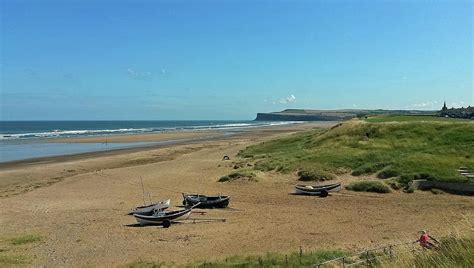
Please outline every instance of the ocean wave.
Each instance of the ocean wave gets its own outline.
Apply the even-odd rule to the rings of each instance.
[[[286,121],[284,122],[260,122],[238,123],[216,124],[189,126],[161,127],[139,128],[123,128],[113,129],[71,130],[56,130],[39,132],[25,133],[0,133],[0,140],[24,139],[45,138],[72,137],[89,136],[103,136],[110,135],[129,134],[152,133],[160,132],[181,131],[204,130],[220,130],[241,129],[268,126],[286,125],[290,124],[305,123],[300,121]]]

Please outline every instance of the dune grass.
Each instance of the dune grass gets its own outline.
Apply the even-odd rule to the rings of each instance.
[[[218,181],[219,182],[225,182],[238,180],[257,181],[258,181],[258,179],[255,173],[255,172],[248,170],[239,170],[228,175],[220,177]]]
[[[19,236],[9,239],[10,243],[14,245],[21,245],[30,243],[37,242],[42,240],[42,237],[40,235],[34,234],[27,234]]]
[[[27,245],[41,241],[43,237],[37,234],[25,234],[12,237],[4,237],[0,238],[0,267],[9,267],[19,265],[23,265],[31,263],[31,259],[28,257],[23,255],[22,252],[25,248],[24,245]]]
[[[329,130],[318,129],[248,147],[239,153],[240,158],[255,163],[254,169],[264,171],[273,171],[288,173],[303,170],[320,170],[327,174],[337,174],[338,170],[351,170],[354,176],[375,174],[380,178],[400,178],[400,182],[405,183],[417,178],[426,178],[431,180],[461,182],[465,182],[469,180],[458,174],[457,169],[461,166],[466,166],[474,170],[474,121],[448,120],[439,121],[436,116],[432,121],[422,120],[416,120],[412,118],[425,119],[421,116],[398,116],[396,122],[387,120],[379,122],[368,122],[364,120],[353,120],[338,125]],[[401,120],[406,117],[410,119]]]
[[[383,193],[387,193],[391,192],[391,187],[386,184],[382,181],[370,180],[368,181],[361,181],[351,182],[346,188],[350,190],[357,191],[370,192]]]
[[[367,118],[366,121],[374,123],[387,122],[404,122],[417,121],[440,122],[467,122],[471,121],[468,119],[448,118],[442,117],[435,115],[379,115],[381,116],[376,116]]]
[[[256,256],[242,256],[238,255],[229,257],[224,259],[191,262],[183,265],[170,264],[162,262],[146,261],[138,261],[127,265],[127,267],[134,268],[163,267],[204,267],[208,268],[231,267],[244,267],[248,268],[257,267],[308,267],[313,264],[326,261],[332,259],[346,255],[348,253],[338,250],[322,250],[324,251],[306,252],[295,252],[287,254],[279,253],[268,253],[264,255]]]
[[[383,267],[455,267],[474,267],[474,239],[465,237],[449,237],[447,238],[441,239],[441,244],[437,250],[424,250],[412,252],[410,251],[402,254],[398,254],[396,258],[383,260],[380,266]]]
[[[0,266],[3,267],[10,267],[16,265],[29,264],[30,262],[30,260],[26,257],[22,255],[6,255],[0,254]]]

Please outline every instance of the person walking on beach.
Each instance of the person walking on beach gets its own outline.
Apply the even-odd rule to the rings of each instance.
[[[420,231],[421,235],[419,239],[416,241],[414,242],[419,242],[420,246],[427,249],[431,249],[436,248],[436,245],[432,243],[429,241],[430,239],[437,243],[439,243],[436,239],[432,237],[424,230]]]

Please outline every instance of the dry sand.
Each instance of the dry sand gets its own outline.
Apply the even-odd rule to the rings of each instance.
[[[428,192],[379,194],[357,193],[344,190],[327,198],[288,195],[297,181],[296,176],[273,173],[259,174],[259,182],[243,182],[217,183],[218,178],[233,171],[233,162],[238,151],[251,144],[317,126],[305,125],[253,129],[238,135],[219,139],[143,149],[44,159],[39,161],[0,165],[0,254],[28,256],[34,266],[119,266],[138,260],[155,260],[181,262],[220,258],[236,254],[258,254],[295,251],[301,246],[307,250],[336,249],[357,250],[395,242],[415,240],[419,229],[428,229],[435,235],[441,235],[451,230],[464,227],[462,221],[473,216],[474,198],[447,194],[435,195]],[[140,176],[147,190],[156,198],[172,198],[172,205],[181,205],[181,192],[220,193],[231,195],[230,209],[206,210],[206,215],[193,214],[193,217],[227,218],[226,222],[176,224],[167,229],[159,227],[131,227],[135,222],[134,217],[124,215],[132,207],[142,203]],[[41,234],[42,241],[22,246],[12,246],[7,239],[22,234]],[[345,182],[355,179],[345,174],[336,180]],[[231,161],[222,161],[223,155],[230,155]]]

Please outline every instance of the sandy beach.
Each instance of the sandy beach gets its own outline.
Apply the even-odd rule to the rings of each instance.
[[[218,178],[232,172],[237,153],[247,146],[307,129],[333,126],[333,122],[254,128],[228,137],[217,132],[168,133],[164,135],[149,135],[117,136],[109,139],[114,142],[150,141],[207,136],[216,136],[212,139],[186,142],[171,145],[93,153],[0,164],[0,250],[11,255],[25,255],[33,266],[122,266],[135,261],[144,260],[184,263],[189,261],[222,258],[237,254],[264,254],[268,252],[295,252],[301,247],[308,250],[341,249],[352,251],[398,242],[416,240],[419,229],[428,229],[436,236],[465,228],[464,221],[473,218],[474,204],[471,197],[446,194],[434,195],[428,192],[379,194],[353,192],[345,190],[326,198],[289,195],[297,181],[296,174],[259,173],[259,182],[217,182]],[[229,209],[205,210],[205,215],[192,214],[196,218],[225,218],[227,222],[191,223],[174,224],[168,230],[158,226],[136,227],[134,218],[125,214],[133,207],[143,203],[140,177],[154,199],[171,198],[173,207],[181,205],[181,192],[194,192],[212,194],[224,193],[232,196]],[[9,244],[7,239],[24,234],[38,234],[43,238],[40,242],[16,247]],[[67,139],[61,142],[100,142],[100,138]],[[355,179],[349,175],[342,175],[334,180],[346,183]],[[222,161],[224,155],[230,156],[230,161]]]

